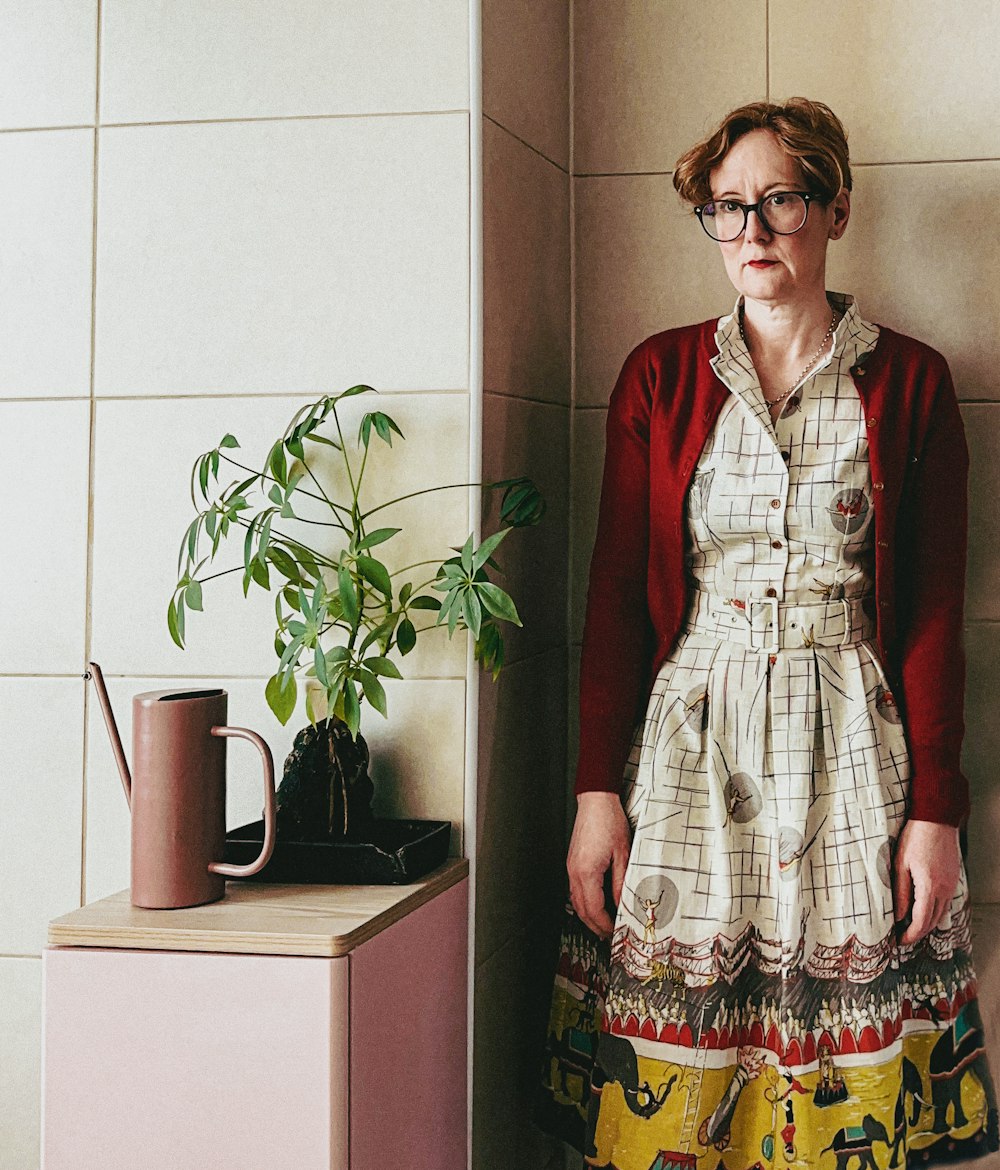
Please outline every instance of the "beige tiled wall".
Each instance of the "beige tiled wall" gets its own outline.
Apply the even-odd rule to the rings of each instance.
[[[7,585],[0,603],[0,730],[5,750],[5,809],[0,844],[0,1170],[30,1170],[38,1164],[40,954],[48,918],[128,885],[128,817],[99,710],[82,677],[91,655],[105,668],[126,744],[133,693],[209,677],[228,689],[230,721],[260,729],[281,761],[304,714],[282,729],[264,703],[263,684],[273,668],[273,598],[257,590],[244,602],[236,576],[205,586],[205,613],[191,616],[185,653],[170,642],[165,620],[181,535],[193,513],[187,487],[192,460],[231,430],[242,444],[237,457],[254,460],[299,404],[367,381],[407,437],[391,451],[375,442],[364,476],[371,502],[436,484],[468,482],[470,443],[469,0],[392,0],[362,9],[343,0],[208,5],[191,0],[164,5],[111,0],[42,0],[32,5],[0,4],[0,460],[4,484]],[[365,708],[379,813],[451,819],[453,853],[463,852],[466,647],[441,629],[425,638],[403,664],[404,681],[386,687],[391,721]],[[392,549],[396,565],[449,552],[472,528],[467,487],[422,497],[384,515],[405,528]],[[238,746],[230,751],[230,823],[258,816],[257,766]],[[375,395],[346,402],[342,417],[352,431]]]
[[[678,0],[650,4],[573,0],[574,357],[570,583],[571,659],[569,777],[575,765],[576,672],[601,479],[607,398],[630,347],[655,331],[729,311],[736,296],[710,243],[680,206],[670,180],[676,158],[730,108],[743,101],[801,94],[829,102],[847,124],[855,169],[854,216],[844,240],[831,246],[828,287],[853,292],[866,315],[928,341],[947,356],[956,379],[972,455],[967,645],[969,662],[966,761],[975,800],[969,835],[969,874],[977,904],[975,947],[994,1043],[1000,1044],[1000,950],[995,932],[1000,881],[993,845],[1000,817],[996,778],[998,720],[992,706],[1000,684],[997,587],[997,454],[1000,449],[1000,384],[997,380],[1000,247],[991,219],[1000,166],[997,76],[989,61],[1000,31],[1000,7],[983,1],[948,7],[926,0],[909,4],[821,3],[810,0],[720,0],[708,9]]]
[[[543,1036],[555,962],[553,924],[563,882],[566,754],[567,598],[570,432],[569,4],[564,0],[533,4],[517,0],[489,0],[483,6],[483,185],[484,327],[483,476],[487,481],[521,474],[532,475],[546,499],[548,511],[539,527],[513,531],[497,549],[504,587],[513,594],[525,627],[504,634],[509,664],[495,683],[485,674],[480,683],[473,1154],[475,1170],[511,1165],[537,1170],[546,1164],[554,1146],[528,1123],[532,1093],[539,1080]],[[483,533],[497,525],[499,500],[484,497]]]

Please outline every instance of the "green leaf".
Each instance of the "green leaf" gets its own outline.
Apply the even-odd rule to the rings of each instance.
[[[240,445],[233,435],[229,433],[227,433],[220,442],[219,446],[223,448],[238,448]]]
[[[462,607],[460,599],[460,594],[456,592],[453,602],[449,610],[448,617],[448,627],[449,637],[453,636],[455,630],[462,611]]]
[[[461,551],[461,563],[466,575],[471,576],[473,571],[473,535],[471,532]]]
[[[169,631],[172,639],[179,648],[184,649],[182,636],[179,629],[178,622],[178,612],[177,605],[174,598],[171,598],[168,608],[168,613],[167,618]],[[183,599],[180,604],[183,605]]]
[[[304,437],[314,442],[328,445],[337,449],[338,450],[342,450],[341,444],[321,435],[314,433],[309,433]]]
[[[284,446],[281,442],[277,442],[272,448],[269,456],[268,465],[270,471],[274,479],[284,487],[287,481],[287,466]]]
[[[257,582],[262,588],[269,590],[270,586],[269,576],[269,572],[266,564],[262,564],[259,560],[255,559],[251,562],[250,571],[253,580]]]
[[[359,440],[367,449],[369,444],[372,421],[372,417],[371,413],[366,413],[362,419],[359,430]]]
[[[271,525],[273,514],[267,516],[261,528],[260,541],[256,557],[257,561],[264,565],[270,538]]]
[[[375,530],[363,538],[357,546],[357,551],[362,551],[383,542],[402,530],[400,527],[393,528],[383,528]]]
[[[474,638],[479,638],[482,615],[482,608],[473,586],[464,591],[463,600],[463,614],[467,627],[472,631]]]
[[[314,663],[316,676],[325,688],[329,685],[326,667],[326,659],[321,647],[317,644],[314,653]]]
[[[207,487],[209,470],[208,456],[201,456],[199,464],[199,483],[203,496],[207,501],[208,497]]]
[[[266,684],[265,693],[267,703],[282,725],[286,724],[295,708],[297,695],[297,686],[294,673],[290,672],[283,677],[279,672],[272,676]]]
[[[399,599],[401,604],[405,605],[412,591],[412,582],[406,582],[401,586],[399,593]]]
[[[287,645],[282,641],[280,629],[275,632],[274,645],[274,650],[279,659],[283,656]]]
[[[275,483],[271,487],[268,493],[268,498],[274,503],[279,506],[283,505],[284,499],[284,494],[279,485]]]
[[[302,646],[303,638],[302,634],[295,634],[287,646],[283,654],[279,663],[278,673],[280,673],[293,664]]]
[[[399,611],[393,611],[374,627],[365,637],[358,650],[359,657],[375,642],[383,640],[388,641],[394,629],[400,615]]]
[[[214,539],[216,533],[218,518],[218,514],[214,505],[207,511],[205,518],[205,524],[207,533],[210,538]]]
[[[360,708],[358,698],[353,680],[345,679],[344,700],[345,721],[352,735],[352,739],[356,739],[360,725]]]
[[[186,588],[184,592],[184,601],[188,608],[195,611],[202,611],[202,585],[198,580],[193,580]]]
[[[401,654],[405,655],[412,650],[416,642],[416,630],[412,623],[409,619],[404,617],[399,624],[396,637]]]
[[[384,688],[377,678],[372,672],[362,669],[359,673],[365,697],[375,709],[387,718],[386,699]]]
[[[360,611],[356,590],[351,578],[350,571],[342,559],[338,566],[338,589],[344,615],[353,629],[357,625]]]
[[[507,528],[499,531],[482,542],[475,554],[472,564],[473,573],[478,571],[487,560],[491,554],[511,529]]]
[[[392,588],[389,574],[384,564],[373,558],[360,554],[357,558],[357,566],[360,573],[376,587],[386,597],[391,598]]]
[[[295,436],[289,439],[285,444],[290,454],[300,460],[304,460],[304,452],[302,442],[300,437]]]
[[[347,646],[338,645],[326,652],[326,662],[328,667],[338,663],[345,663],[350,661],[350,651]]]
[[[427,595],[420,595],[409,602],[409,608],[420,610],[440,610],[441,606],[441,600]]]
[[[494,584],[485,582],[474,584],[484,607],[490,612],[503,619],[511,622],[519,626],[523,624],[520,619],[513,601],[506,592]]]
[[[389,659],[383,656],[374,656],[364,659],[362,665],[371,670],[374,674],[400,679],[403,677],[394,663]]]
[[[291,581],[299,581],[299,575],[297,567],[292,557],[276,544],[271,544],[267,552],[267,556],[281,573]]]

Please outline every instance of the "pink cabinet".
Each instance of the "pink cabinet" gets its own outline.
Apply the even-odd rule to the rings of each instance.
[[[42,1097],[42,1170],[333,1170],[373,1170],[405,1166],[409,1170],[464,1170],[467,1166],[467,954],[468,862],[454,858],[418,884],[402,887],[229,884],[224,902],[172,912],[131,908],[126,891],[53,921],[43,958],[44,1002]]]

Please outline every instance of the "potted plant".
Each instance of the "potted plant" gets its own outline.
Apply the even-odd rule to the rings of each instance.
[[[167,623],[173,642],[184,648],[187,611],[203,611],[205,583],[241,571],[244,597],[254,586],[275,593],[276,628],[272,647],[278,663],[265,688],[266,702],[282,724],[289,722],[303,688],[308,724],[297,733],[278,792],[278,847],[291,842],[370,844],[379,825],[372,813],[368,747],[360,731],[364,703],[388,718],[388,703],[383,681],[403,677],[396,662],[412,651],[420,634],[438,627],[471,631],[475,658],[496,680],[505,659],[500,622],[522,625],[513,598],[489,578],[488,569],[502,571],[492,555],[511,528],[538,523],[546,504],[534,483],[524,476],[481,485],[502,492],[500,519],[508,524],[474,547],[473,534],[425,580],[396,582],[402,575],[435,563],[433,559],[391,569],[382,558],[401,527],[375,526],[372,518],[398,502],[423,493],[473,485],[446,484],[405,494],[364,509],[358,501],[366,466],[376,441],[392,448],[394,435],[405,438],[395,421],[381,410],[368,411],[361,419],[352,459],[336,408],[341,400],[375,389],[359,384],[299,409],[270,448],[263,469],[250,468],[235,455],[239,441],[230,433],[193,463],[190,496],[197,513],[182,537],[178,562],[179,577],[168,606]],[[243,534],[242,566],[204,573],[230,535]],[[331,452],[344,500],[337,501],[337,486],[324,483],[320,476]],[[244,476],[219,491],[219,474],[225,463]],[[417,625],[423,613],[436,615],[430,624]],[[319,510],[322,519],[304,513]],[[374,880],[371,868],[362,880]]]

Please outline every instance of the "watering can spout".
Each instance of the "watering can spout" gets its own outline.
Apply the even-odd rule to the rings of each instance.
[[[131,808],[131,777],[128,764],[121,741],[100,666],[95,662],[89,662],[90,676],[94,681],[121,778],[127,801]]]

